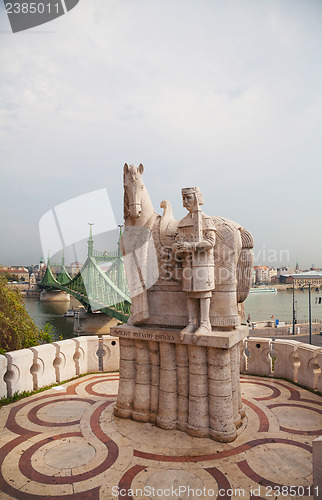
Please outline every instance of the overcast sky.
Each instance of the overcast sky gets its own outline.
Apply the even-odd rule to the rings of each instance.
[[[1,118],[0,137],[1,199],[0,264],[37,264],[42,253],[39,234],[39,219],[56,206],[96,190],[106,188],[118,224],[122,224],[122,176],[124,163],[143,163],[145,183],[158,213],[161,199],[171,200],[176,218],[184,217],[185,211],[181,205],[181,187],[199,185],[205,198],[204,213],[232,218],[251,231],[254,237],[256,263],[295,265],[297,258],[301,267],[322,266],[321,154],[322,150],[322,1],[317,0],[81,0],[77,6],[61,18],[28,31],[12,34],[2,3],[0,13],[0,104]],[[76,216],[87,227],[89,220],[85,204]]]

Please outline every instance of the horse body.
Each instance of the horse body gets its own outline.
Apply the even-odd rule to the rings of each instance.
[[[177,228],[179,221],[173,218],[171,204],[167,201],[162,201],[160,206],[165,210],[162,217],[155,212],[142,178],[144,167],[124,164],[124,209],[125,229],[122,240],[122,248],[128,282],[132,300],[132,313],[130,321],[134,324],[142,324],[181,327],[187,324],[186,298],[181,286],[182,276],[182,268],[180,260],[173,253],[171,248],[178,230]],[[215,216],[213,220],[217,230],[214,252],[215,260],[215,289],[212,294],[210,314],[212,328],[232,328],[240,324],[242,315],[242,304],[249,293],[253,263],[253,242],[250,233],[236,223],[227,219]]]

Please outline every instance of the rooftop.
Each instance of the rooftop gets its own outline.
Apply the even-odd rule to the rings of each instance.
[[[288,274],[283,274],[282,276],[288,277],[301,278],[305,279],[306,278],[313,278],[317,277],[318,278],[322,278],[322,271],[318,270],[312,270],[314,271],[309,271],[296,273]]]

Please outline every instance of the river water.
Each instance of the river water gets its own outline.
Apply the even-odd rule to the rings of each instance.
[[[53,328],[53,335],[55,340],[62,338],[69,338],[73,337],[73,332],[74,318],[66,317],[62,316],[69,309],[80,305],[77,300],[72,297],[70,302],[40,302],[38,297],[26,297],[24,300],[28,311],[37,326],[43,328],[48,322]],[[272,316],[276,319],[290,323],[292,322],[292,306],[293,308],[292,290],[280,290],[276,293],[253,293],[248,296],[245,303],[245,313],[250,315],[252,321],[268,321]],[[303,291],[295,290],[295,307],[297,314],[297,322],[300,323],[309,321],[308,290]],[[318,304],[316,300],[318,297],[322,297],[322,292],[311,291],[311,299],[312,321],[316,319],[322,322],[322,304]]]
[[[28,312],[37,327],[44,328],[48,322],[53,328],[52,334],[54,340],[64,339],[73,337],[74,317],[64,317],[63,314],[73,307],[76,308],[80,306],[80,303],[72,297],[71,298],[70,302],[40,302],[38,297],[24,297],[24,301]]]
[[[278,293],[250,293],[245,302],[245,308],[246,318],[249,313],[252,321],[267,321],[272,317],[288,323],[292,323],[293,313],[293,294],[292,290],[278,290]],[[294,297],[295,303],[296,318],[298,323],[304,323],[309,321],[309,293],[307,288],[303,291],[296,289]],[[322,321],[322,304],[319,304],[317,299],[322,296],[322,291],[318,292],[311,290],[311,312],[312,322],[316,319]]]

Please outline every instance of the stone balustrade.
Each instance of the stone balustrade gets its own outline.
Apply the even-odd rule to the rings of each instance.
[[[321,349],[315,347],[315,346],[304,344],[300,344],[297,348],[297,352],[299,359],[299,365],[298,374],[296,382],[305,387],[313,390],[317,390],[318,380],[321,375],[321,367],[319,366],[317,356]]]
[[[83,374],[102,371],[108,372],[119,370],[119,339],[106,335],[99,336],[91,335],[51,343],[20,350],[8,352],[4,355],[0,355],[0,397],[11,397],[16,393],[35,390],[61,382]]]
[[[317,357],[317,361],[321,370],[322,370],[322,350],[318,352]],[[322,375],[320,374],[318,381],[317,388],[320,393],[322,393]]]
[[[30,348],[34,355],[33,358],[33,364],[30,369],[33,376],[33,389],[37,390],[42,387],[55,384],[57,382],[56,373],[56,368],[55,364],[56,360],[56,348],[54,344],[46,344]],[[13,395],[11,390],[7,392]]]
[[[295,341],[291,340],[286,340],[276,339],[274,342],[274,358],[276,358],[274,362],[274,376],[278,378],[285,378],[292,381],[296,381],[297,379],[300,362],[298,354],[297,349],[299,343]]]
[[[271,351],[271,340],[267,338],[253,337],[247,338],[247,348],[248,352],[247,369],[248,373],[257,374],[268,376],[272,375],[272,359],[270,355]]]
[[[0,397],[6,396],[7,394],[7,387],[6,383],[4,379],[4,376],[6,373],[7,372],[8,360],[5,356],[1,355],[0,356]]]
[[[102,371],[117,371],[119,367],[119,338],[106,335],[98,336],[93,335],[79,337],[11,352],[0,356],[0,397],[12,397],[15,392],[32,391],[87,373]],[[244,343],[244,347],[241,352],[241,373],[248,374],[284,378],[299,384],[308,389],[322,391],[322,348],[317,347],[291,340],[272,339],[255,337],[249,337]]]
[[[284,378],[294,382],[308,389],[322,391],[322,348],[299,342],[292,340],[274,339],[255,337],[250,337],[244,341],[244,351],[241,352],[241,373],[263,376],[269,376],[277,378]]]

